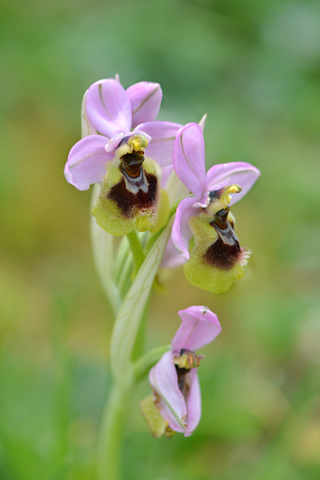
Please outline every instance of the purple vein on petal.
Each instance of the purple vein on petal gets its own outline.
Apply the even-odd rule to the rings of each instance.
[[[106,113],[108,117],[112,120],[112,119],[104,102],[102,94],[102,86],[101,82],[98,86],[100,99]]]
[[[152,97],[159,89],[159,86],[151,92],[141,103],[132,113],[133,114],[137,113]]]
[[[195,172],[191,166],[190,162],[188,160],[185,152],[184,149],[183,145],[182,140],[184,133],[185,132],[183,132],[180,137],[180,143],[182,152],[187,164],[192,172],[194,172],[192,173],[196,175],[194,176],[197,176],[197,172]]]
[[[79,164],[92,157],[95,157],[97,155],[96,151],[95,153],[91,153],[87,155],[84,157],[83,157],[74,163],[71,164],[71,167],[73,167]],[[108,159],[107,156],[106,154],[106,156],[106,163]]]
[[[156,139],[152,138],[152,143],[155,144],[153,143],[158,143],[170,140],[173,140],[177,137],[175,136],[171,136],[173,137],[168,137],[160,138]]]
[[[187,338],[186,343],[187,344],[197,325],[199,321],[199,319],[197,319],[194,324],[191,331],[190,332]]]

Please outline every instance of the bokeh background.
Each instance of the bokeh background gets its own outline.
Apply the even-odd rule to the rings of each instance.
[[[179,269],[167,281],[164,294],[154,293],[148,330],[148,346],[169,342],[179,323],[176,311],[194,304],[205,304],[218,314],[223,330],[216,342],[204,349],[206,357],[199,371],[203,398],[203,418],[193,437],[153,440],[139,412],[139,401],[150,392],[145,381],[132,399],[126,437],[123,468],[125,480],[320,480],[320,398],[319,391],[320,333],[319,258],[320,4],[315,0],[171,0],[153,1],[49,0],[2,0],[0,22],[0,110],[1,114],[0,213],[0,291],[0,480],[94,480],[94,457],[99,423],[110,385],[108,352],[113,317],[94,271],[89,234],[89,212],[90,192],[79,192],[64,180],[63,169],[69,149],[80,137],[80,106],[83,93],[93,81],[119,74],[125,88],[140,80],[159,81],[165,94],[159,118],[181,123],[198,122],[204,113],[208,114],[205,132],[207,164],[234,161],[251,161],[263,174],[250,194],[232,209],[237,219],[237,233],[243,244],[254,251],[244,278],[223,295],[206,294],[190,286]]]

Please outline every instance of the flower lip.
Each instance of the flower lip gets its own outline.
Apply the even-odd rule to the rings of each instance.
[[[210,224],[216,231],[218,235],[218,239],[210,246],[204,256],[205,261],[214,266],[222,270],[230,270],[241,257],[243,250],[240,246],[239,241],[228,219],[229,212],[229,208],[221,210],[215,214],[213,221]]]

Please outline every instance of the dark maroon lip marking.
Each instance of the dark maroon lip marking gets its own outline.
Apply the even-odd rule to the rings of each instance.
[[[225,244],[220,237],[208,248],[208,249],[204,256],[205,261],[211,265],[222,270],[226,271],[232,269],[237,262],[241,253],[241,248],[238,241],[237,241],[232,245]]]
[[[107,197],[115,202],[123,215],[128,218],[132,217],[134,214],[134,208],[137,208],[138,210],[149,209],[155,206],[157,194],[158,182],[157,177],[152,174],[144,172],[148,183],[148,188],[146,192],[140,190],[135,194],[131,192],[126,188],[126,184],[123,177],[120,182],[112,187]]]

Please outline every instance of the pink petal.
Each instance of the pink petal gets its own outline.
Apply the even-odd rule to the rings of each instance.
[[[168,165],[162,169],[161,186],[163,188],[165,188],[166,184],[173,169],[173,165]]]
[[[173,164],[177,175],[193,194],[197,199],[201,199],[206,191],[205,151],[203,134],[201,126],[195,123],[191,123],[182,128],[179,132],[175,141],[173,152]]]
[[[175,268],[182,265],[186,262],[186,258],[181,254],[180,254],[174,246],[172,242],[172,241],[171,237],[169,240],[161,262],[161,268]]]
[[[191,379],[191,382],[188,397],[186,401],[188,414],[187,415],[187,427],[184,436],[186,437],[191,435],[198,425],[201,417],[201,393],[200,386],[197,369],[192,369],[189,374],[189,379]]]
[[[185,422],[187,411],[185,400],[179,388],[177,375],[173,360],[173,355],[171,351],[167,351],[162,357],[156,365],[151,370],[149,374],[149,380],[152,387],[157,393],[159,395],[161,403],[160,408],[160,413],[165,420],[169,422],[169,426],[174,430],[180,432],[184,432],[186,426]]]
[[[140,82],[133,85],[126,90],[127,95],[131,103],[132,109],[132,128],[136,127],[139,123],[153,121],[157,116],[159,112],[162,99],[162,91],[160,86],[158,83],[144,82]]]
[[[181,349],[185,349],[194,351],[210,343],[218,336],[221,331],[221,327],[217,317],[211,310],[203,306],[192,306],[184,310],[178,312],[182,322],[181,326],[175,335],[171,343],[173,352],[180,352]]]
[[[174,222],[172,230],[172,241],[174,245],[181,254],[188,260],[190,256],[188,248],[189,248],[189,242],[193,235],[191,230],[189,226],[189,222],[190,218],[198,214],[198,210],[192,207],[195,201],[194,197],[187,197],[181,201],[177,208]]]
[[[70,151],[64,172],[68,182],[73,185],[79,190],[85,190],[89,189],[90,185],[94,183],[100,183],[106,172],[106,162],[112,160],[114,154],[107,153],[105,149],[108,139],[100,135],[89,135],[75,144]]]
[[[232,197],[231,205],[237,202],[244,197],[254,184],[260,175],[260,171],[249,163],[243,162],[233,162],[229,163],[221,164],[216,165],[209,169],[207,176],[208,190],[213,191],[225,186],[236,184],[242,186],[242,191],[238,194],[234,194]]]
[[[81,108],[81,137],[83,138],[86,136],[94,134],[96,135],[98,133],[91,124],[87,116],[86,105],[86,99],[88,91],[86,91],[83,97]]]
[[[124,133],[119,133],[117,134],[109,140],[105,147],[106,152],[110,153],[114,151],[120,143],[122,139],[125,135]]]
[[[157,121],[153,121],[140,124],[135,129],[135,131],[139,130],[149,134],[152,139],[145,151],[146,155],[154,160],[162,167],[172,164],[172,155],[174,143],[177,133],[181,127],[181,125],[169,122]]]
[[[110,138],[119,133],[131,130],[131,122],[132,118],[130,101],[122,85],[116,79],[107,79],[96,82],[88,89],[86,101],[87,116],[93,127],[100,133]]]

